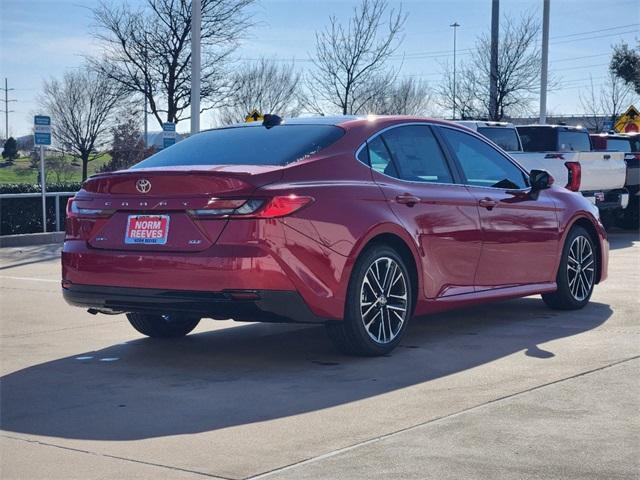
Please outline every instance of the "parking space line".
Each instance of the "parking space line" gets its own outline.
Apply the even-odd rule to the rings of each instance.
[[[8,276],[0,275],[0,279],[17,280],[27,281],[31,281],[48,282],[58,283],[61,281],[58,279],[48,279],[32,277],[26,277]]]
[[[168,465],[150,462],[123,457],[75,448],[40,441],[27,438],[18,437],[2,434],[0,436],[12,440],[26,442],[32,444],[51,447],[81,453],[118,460],[135,463],[167,469],[175,471],[183,472],[215,479],[218,480],[232,480],[232,479],[203,472]]]
[[[248,477],[244,480],[257,480],[270,477],[270,476],[333,457],[395,436],[435,423],[465,414],[499,402],[513,398],[570,380],[601,371],[634,360],[640,359],[640,354],[632,357],[621,360],[599,367],[556,380],[531,387],[521,391],[509,394],[445,415],[414,425],[399,430],[384,434],[341,448],[326,453],[318,456],[312,457]]]

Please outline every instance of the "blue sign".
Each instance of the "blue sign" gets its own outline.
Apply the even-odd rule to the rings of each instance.
[[[37,145],[51,145],[51,134],[49,133],[36,133],[38,132],[34,133],[34,144]]]
[[[166,122],[168,123],[163,123],[163,148],[166,148],[176,143],[176,127],[175,123]]]
[[[603,128],[601,129],[605,132],[607,132],[613,129],[614,126],[613,121],[609,120],[605,120],[603,123]]]
[[[37,115],[35,116],[34,117],[34,125],[39,125],[50,126],[51,124],[51,120],[49,116]]]
[[[34,145],[51,145],[51,120],[49,116],[37,115],[34,118]]]

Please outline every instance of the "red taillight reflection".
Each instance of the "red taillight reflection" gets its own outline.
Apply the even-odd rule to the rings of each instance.
[[[290,195],[288,196],[277,196],[272,198],[263,209],[258,212],[257,216],[261,218],[272,218],[286,216],[291,214],[313,201],[313,197]]]

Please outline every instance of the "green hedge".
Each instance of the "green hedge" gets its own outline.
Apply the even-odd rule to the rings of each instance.
[[[41,197],[32,198],[0,199],[0,235],[22,234],[42,232],[42,216]],[[0,189],[0,194],[17,193],[41,193],[40,184],[1,184]],[[48,192],[77,192],[81,187],[81,182],[71,183],[51,183],[46,186]],[[47,231],[55,231],[55,197],[47,197],[46,201],[47,215]],[[60,216],[60,227],[63,231],[66,217],[66,207],[67,199],[71,196],[60,196],[59,200]]]

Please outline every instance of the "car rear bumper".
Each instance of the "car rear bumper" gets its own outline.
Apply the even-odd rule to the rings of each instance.
[[[131,288],[96,285],[82,285],[64,282],[62,290],[64,299],[71,305],[90,309],[94,313],[110,313],[131,312],[152,313],[187,312],[217,319],[232,319],[242,321],[314,323],[324,323],[327,319],[319,317],[312,313],[298,293],[293,291],[255,290],[227,290],[216,292],[169,290],[145,288]]]

